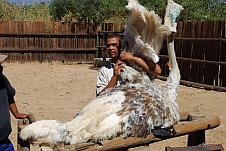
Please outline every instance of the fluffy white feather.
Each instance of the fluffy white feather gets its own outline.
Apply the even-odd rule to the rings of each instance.
[[[69,132],[66,127],[66,123],[61,122],[56,120],[41,120],[27,126],[26,129],[22,129],[20,136],[21,138],[25,138],[31,140],[33,144],[40,144],[48,142],[49,146],[53,147],[62,143],[69,143],[70,141],[70,136]]]
[[[127,5],[126,8],[131,11],[131,15],[129,19],[129,23],[125,26],[124,37],[122,41],[122,45],[127,46],[127,51],[131,52],[135,55],[137,55],[148,60],[152,60],[153,62],[157,63],[158,59],[157,60],[155,59],[159,52],[162,46],[163,39],[168,35],[170,34],[170,30],[168,26],[164,25],[162,25],[162,19],[153,11],[149,11],[136,0],[129,0]],[[142,50],[137,51],[136,47],[138,47]],[[139,40],[137,38],[141,39],[140,40],[134,42],[134,38],[135,39]]]

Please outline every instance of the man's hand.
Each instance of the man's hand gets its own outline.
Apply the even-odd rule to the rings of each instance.
[[[117,77],[120,75],[120,71],[124,68],[123,63],[124,62],[118,61],[117,61],[114,67],[114,75],[112,76]]]
[[[134,58],[133,54],[132,54],[128,52],[122,52],[120,55],[120,60],[125,61],[132,61]]]
[[[15,118],[18,119],[23,119],[28,117],[28,114],[24,114],[19,113],[15,114]]]

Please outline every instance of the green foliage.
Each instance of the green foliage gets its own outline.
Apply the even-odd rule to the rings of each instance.
[[[226,1],[214,0],[174,0],[185,8],[184,9],[178,19],[180,21],[184,21],[188,22],[199,21],[218,20],[222,20],[226,19]]]
[[[93,23],[97,25],[101,24],[109,19],[114,18],[114,19],[123,18],[127,17],[128,13],[125,8],[126,3],[128,2],[125,0],[115,0],[110,2],[109,0],[52,0],[49,6],[50,14],[52,17],[53,21],[61,21],[70,22],[72,21],[82,23]]]
[[[130,12],[126,10],[127,0],[52,0],[49,5],[43,3],[39,4],[34,0],[33,5],[26,5],[26,4],[19,6],[13,5],[4,1],[5,0],[0,0],[0,16],[1,20],[29,21],[42,21],[46,22],[53,21],[76,22],[91,23],[98,25],[104,22],[115,22],[117,23],[122,22],[126,23],[128,19]],[[197,21],[220,20],[226,20],[226,0],[173,0],[177,3],[181,5],[185,8],[181,13],[177,20],[178,21],[184,21],[188,22]],[[149,10],[154,10],[162,19],[164,18],[165,10],[167,4],[167,0],[139,0],[139,2]]]
[[[3,0],[1,0],[0,3],[0,16],[1,20],[10,21],[10,20],[19,21],[42,21],[46,22],[50,20],[49,9],[47,4],[42,4],[44,3],[39,4],[35,1],[34,0],[34,5],[26,5],[26,4],[19,6],[8,3]]]
[[[111,14],[105,13],[104,9],[109,7],[109,3],[100,3],[103,1],[97,0],[77,0],[75,3],[76,9],[74,11],[74,16],[77,20],[78,22],[93,23],[97,24],[106,17],[107,17]]]
[[[67,22],[71,22],[72,20],[72,12],[76,9],[74,0],[52,0],[49,5],[49,13],[51,16],[53,21],[62,21],[62,20]]]

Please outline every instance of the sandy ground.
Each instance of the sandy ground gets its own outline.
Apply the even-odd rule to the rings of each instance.
[[[27,64],[11,63],[4,63],[4,73],[8,78],[17,91],[15,98],[18,108],[21,113],[33,113],[36,120],[50,119],[54,119],[62,121],[68,121],[72,119],[78,111],[84,107],[88,102],[95,98],[95,90],[96,78],[98,70],[91,69],[92,65],[88,64],[79,64],[64,65],[60,63],[49,64],[47,63],[42,64],[36,63]],[[216,128],[206,131],[206,144],[222,144],[226,150],[226,118],[225,113],[226,93],[222,92],[212,91],[183,86],[181,85],[179,89],[177,102],[181,111],[199,111],[207,116],[214,115],[220,116],[221,124]],[[152,151],[163,151],[167,145],[173,147],[180,146],[186,146],[187,142],[187,136],[183,136],[155,143],[149,144]],[[11,118],[13,130],[10,136],[10,138],[16,148],[17,137],[16,130],[16,119],[12,116]],[[38,147],[32,147],[31,151],[37,151]]]

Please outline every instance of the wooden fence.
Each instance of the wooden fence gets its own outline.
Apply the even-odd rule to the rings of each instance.
[[[226,34],[225,27],[226,29],[226,24],[225,20],[221,21],[215,21],[188,23],[184,22],[178,22],[178,31],[175,37],[175,49],[181,75],[181,83],[203,87],[209,89],[221,90],[226,91]],[[160,54],[161,59],[160,61],[160,65],[163,70],[162,76],[168,76],[168,68],[166,64],[167,60],[167,51],[165,43],[163,47]]]
[[[178,30],[176,34],[174,39],[175,43],[175,49],[178,63],[181,75],[181,84],[193,86],[202,87],[206,89],[211,89],[215,90],[226,91],[226,20],[217,20],[219,21],[197,22],[179,22],[177,28]],[[165,40],[163,46],[160,52],[160,60],[159,64],[162,69],[162,74],[158,78],[165,80],[169,73],[169,69],[167,65],[168,58],[166,42]],[[104,39],[108,33],[102,28],[102,32],[98,32],[103,36],[99,39]],[[103,27],[114,29],[114,26],[111,24],[110,26],[106,25]],[[104,45],[104,42],[100,43]],[[105,47],[99,47],[103,49]],[[117,32],[121,30],[117,30]]]
[[[56,61],[65,62],[93,62],[94,57],[103,57],[104,51],[101,54],[101,50],[104,50],[106,36],[109,32],[120,32],[123,26],[124,25],[109,23],[103,24],[100,28],[98,33],[96,27],[90,25],[71,23],[68,24],[64,23],[48,23],[48,24],[40,22],[17,22],[9,21],[11,22],[0,21],[0,53],[7,53],[9,57],[7,59],[8,62],[58,62]],[[225,31],[226,24],[226,20],[217,20],[219,21],[197,22],[179,22],[177,28],[178,30],[175,36],[175,49],[181,74],[181,84],[192,85],[217,90],[226,91],[226,29]],[[159,78],[164,79],[167,77],[169,72],[166,63],[168,59],[166,43],[164,42],[163,47],[160,53],[160,61],[159,63],[162,69],[162,73]]]
[[[86,62],[93,61],[93,59],[96,55],[97,51],[97,39],[96,28],[90,25],[71,23],[52,22],[47,24],[43,22],[26,22],[20,21],[16,22],[12,21],[0,21],[0,52],[8,54],[7,62],[20,62],[24,63],[29,62],[58,62],[56,61],[65,62]]]

